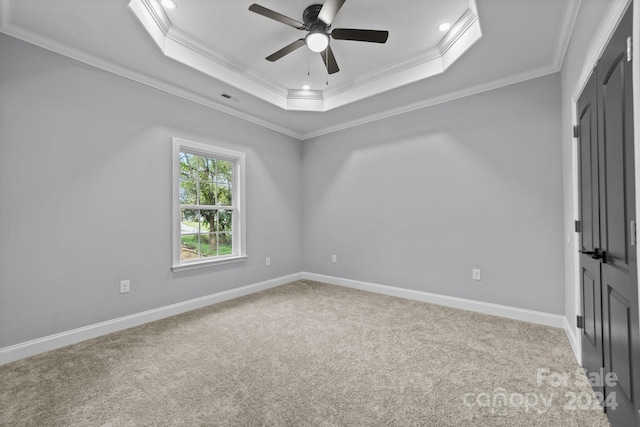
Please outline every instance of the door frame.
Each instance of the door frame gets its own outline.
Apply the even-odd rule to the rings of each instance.
[[[571,124],[576,125],[578,116],[577,103],[599,58],[600,58],[629,5],[633,8],[633,54],[634,60],[632,65],[633,73],[633,81],[634,111],[640,111],[640,0],[616,0],[610,10],[609,15],[604,22],[590,47],[586,61],[583,67],[576,87],[572,93],[571,102]],[[574,312],[581,316],[580,291],[580,277],[579,240],[576,232],[571,240],[570,251],[572,251],[574,276],[573,291]],[[579,219],[579,167],[578,148],[575,138],[572,138],[572,208],[574,221]],[[636,202],[636,217],[640,212],[640,169],[640,120],[635,120],[634,127],[634,162],[636,166],[635,182]],[[574,319],[566,319],[565,329],[571,345],[578,362],[582,364],[581,355],[582,339]],[[636,251],[639,262],[640,260],[640,251]],[[571,131],[564,128],[565,133]],[[640,274],[638,284],[640,288]],[[640,304],[640,291],[639,293],[639,306]]]

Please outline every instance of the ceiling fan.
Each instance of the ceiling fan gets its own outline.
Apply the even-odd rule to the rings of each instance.
[[[303,23],[257,4],[251,4],[249,10],[300,30],[309,31],[305,37],[295,41],[267,57],[269,61],[274,62],[306,44],[311,51],[320,53],[329,74],[337,73],[339,69],[329,43],[329,36],[336,40],[347,40],[378,43],[386,43],[388,36],[388,31],[360,29],[330,29],[333,20],[346,0],[327,0],[323,5],[315,4],[306,8],[303,13]]]

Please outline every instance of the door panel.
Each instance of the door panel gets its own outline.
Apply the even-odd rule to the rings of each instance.
[[[584,325],[582,332],[582,344],[581,355],[583,367],[590,373],[599,373],[604,364],[602,325],[601,277],[600,262],[592,258],[592,254],[600,244],[598,159],[597,128],[596,77],[594,73],[590,78],[578,102],[578,117],[579,137],[578,141],[579,159],[580,193],[581,254],[580,259],[580,302]],[[594,387],[595,392],[604,393],[604,387],[600,384]]]
[[[627,38],[632,32],[631,8],[629,8],[599,61],[596,72],[597,87],[598,138],[601,241],[602,249],[605,253],[601,262],[602,306],[603,344],[605,373],[616,373],[617,381],[613,386],[605,386],[605,395],[614,395],[618,406],[606,409],[612,426],[638,426],[638,418],[640,386],[640,332],[638,326],[638,297],[636,247],[633,243],[631,221],[635,221],[635,188],[632,91],[632,63],[626,59]]]
[[[589,255],[581,254],[581,268],[582,272],[581,283],[581,299],[582,313],[584,320],[584,327],[582,331],[582,366],[589,373],[599,373],[603,365],[603,342],[602,327],[601,280],[600,263]],[[594,391],[604,394],[604,386],[600,384],[593,385]]]
[[[608,307],[611,334],[611,338],[608,351],[611,355],[611,371],[617,373],[617,380],[618,392],[622,394],[620,397],[624,398],[629,402],[633,401],[633,391],[631,385],[631,350],[630,346],[631,326],[630,318],[631,304],[621,295],[614,290],[611,286],[607,286],[607,294],[606,303]]]
[[[627,209],[617,209],[613,207],[625,207],[627,202],[626,198],[628,185],[633,184],[628,182],[624,159],[631,153],[624,152],[631,147],[625,145],[624,118],[625,72],[626,54],[615,59],[608,69],[603,66],[598,71],[598,76],[607,72],[600,83],[599,111],[602,125],[601,129],[602,155],[600,156],[602,176],[601,185],[605,186],[601,193],[601,205],[602,249],[608,253],[608,262],[624,269],[628,269],[628,258],[627,241],[628,243]]]
[[[599,304],[601,298],[596,298],[600,292],[599,282],[586,268],[583,269],[582,288],[583,299],[584,333],[583,339],[587,339],[591,346],[597,346],[601,338],[600,334],[595,331],[599,330],[601,312]],[[594,367],[598,367],[600,362],[597,361]]]
[[[581,247],[583,251],[591,251],[600,246],[600,229],[598,191],[598,162],[597,127],[596,84],[595,73],[590,78],[578,102],[579,151],[580,187],[580,199]]]
[[[628,291],[623,285],[628,279],[629,273],[621,269],[603,264],[602,271],[602,280],[604,291],[603,297],[604,349],[605,373],[613,373],[617,376],[613,386],[605,387],[605,395],[614,397],[617,407],[607,408],[608,417],[613,427],[638,425],[637,416],[639,393],[639,369],[640,355],[638,345],[638,312],[637,293]]]

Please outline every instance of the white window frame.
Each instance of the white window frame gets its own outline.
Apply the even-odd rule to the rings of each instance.
[[[172,268],[173,272],[222,264],[245,261],[247,257],[246,252],[246,214],[245,210],[246,200],[245,180],[246,160],[246,153],[239,152],[178,138],[173,138],[173,153],[172,157],[173,165],[173,183],[172,187],[173,191],[172,200],[173,205],[172,248],[173,257]],[[186,261],[180,259],[181,247],[181,206],[179,194],[180,188],[180,152],[187,152],[195,155],[214,158],[233,162],[232,207],[232,246],[233,250],[232,254]]]

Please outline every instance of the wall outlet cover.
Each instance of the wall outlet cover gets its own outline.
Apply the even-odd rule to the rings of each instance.
[[[130,280],[122,280],[120,283],[120,293],[128,293],[130,290]]]

